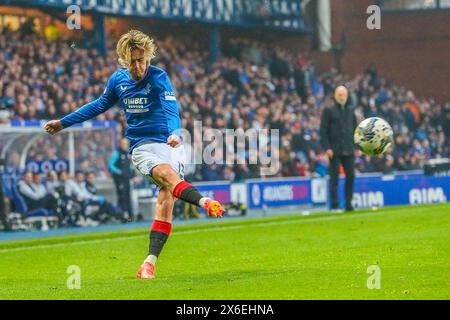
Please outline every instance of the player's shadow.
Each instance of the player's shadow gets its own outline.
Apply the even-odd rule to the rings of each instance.
[[[186,275],[185,273],[177,275],[171,275],[167,276],[163,274],[164,275],[156,276],[160,279],[165,279],[166,281],[173,282],[190,284],[192,283],[208,285],[208,283],[226,282],[241,281],[243,280],[248,281],[252,279],[262,279],[268,277],[279,276],[284,273],[291,273],[293,270],[266,270],[250,269],[252,270],[241,271],[243,270],[235,271],[231,270],[207,273],[195,274]]]
[[[270,271],[266,270],[259,270],[251,269],[253,270],[241,271],[225,271],[208,273],[194,274],[187,275],[185,273],[177,275],[172,275],[156,274],[156,278],[153,280],[149,280],[152,281],[165,280],[170,282],[187,283],[201,283],[206,284],[210,282],[227,281],[231,282],[237,280],[247,280],[253,278],[257,278],[272,277],[275,275],[279,275],[283,273],[289,273],[293,270],[274,270]],[[133,280],[131,279],[141,280],[136,278],[136,276],[125,276],[120,278],[122,280]]]

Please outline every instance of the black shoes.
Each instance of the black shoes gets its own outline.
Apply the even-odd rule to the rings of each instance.
[[[343,209],[337,208],[331,208],[330,211],[332,213],[343,213],[344,211]],[[345,212],[351,212],[355,210],[353,206],[346,206],[345,208]]]
[[[350,212],[354,211],[354,207],[350,205],[351,206],[346,206],[345,212],[346,210],[346,212]]]

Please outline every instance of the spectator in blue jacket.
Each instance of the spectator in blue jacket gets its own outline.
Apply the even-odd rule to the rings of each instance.
[[[132,222],[134,215],[131,203],[131,185],[130,180],[133,178],[134,174],[128,152],[129,143],[127,138],[121,138],[119,142],[119,148],[112,153],[108,163],[108,168],[113,178],[116,190],[118,201],[118,206],[124,219]]]

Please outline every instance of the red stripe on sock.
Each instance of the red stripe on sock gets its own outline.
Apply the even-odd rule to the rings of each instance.
[[[191,184],[183,180],[184,181],[179,182],[175,187],[173,191],[173,196],[177,197],[175,198],[180,198],[182,191],[191,186],[192,186]]]
[[[151,229],[153,231],[159,231],[164,233],[168,235],[170,235],[171,229],[172,229],[172,225],[171,223],[155,219],[152,224]]]

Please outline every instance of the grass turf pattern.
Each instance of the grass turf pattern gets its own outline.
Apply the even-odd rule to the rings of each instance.
[[[214,220],[204,223],[175,226],[156,266],[156,280],[136,280],[135,273],[148,252],[148,229],[129,230],[0,243],[0,299],[263,299],[450,299],[450,204],[433,205],[386,208],[375,211],[358,211],[353,213],[335,214],[325,213],[308,216],[286,215],[261,218]],[[69,289],[66,284],[69,275],[66,270],[72,265],[79,266],[81,274],[81,289]],[[367,280],[372,275],[366,271],[371,264],[380,267],[380,289],[367,289]]]

